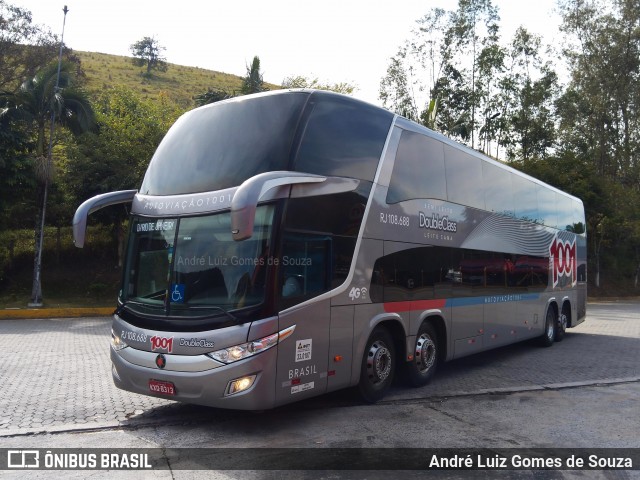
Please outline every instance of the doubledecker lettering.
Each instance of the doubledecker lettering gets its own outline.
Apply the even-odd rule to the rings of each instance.
[[[567,277],[571,279],[572,285],[576,284],[577,278],[577,266],[576,243],[575,237],[571,242],[562,240],[556,236],[549,248],[549,253],[553,267],[553,288],[558,285],[560,278]]]
[[[457,232],[457,222],[450,220],[448,216],[441,216],[435,213],[430,216],[425,215],[423,212],[419,212],[419,224],[420,228],[424,228],[434,230],[450,232]]]

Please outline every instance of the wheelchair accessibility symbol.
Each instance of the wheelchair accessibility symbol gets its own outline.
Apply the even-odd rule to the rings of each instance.
[[[184,297],[185,285],[183,284],[172,284],[171,287],[171,302],[174,303],[184,303]]]

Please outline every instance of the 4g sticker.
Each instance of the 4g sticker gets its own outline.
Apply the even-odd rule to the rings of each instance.
[[[353,287],[350,291],[348,295],[351,300],[354,301],[359,299],[366,300],[368,291],[367,288],[361,287],[363,288]]]

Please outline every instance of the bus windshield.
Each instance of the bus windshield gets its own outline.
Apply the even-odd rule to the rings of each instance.
[[[232,239],[230,213],[226,212],[206,216],[173,218],[163,218],[133,217],[121,301],[128,308],[144,315],[167,315],[173,317],[193,317],[230,311],[262,303],[264,299],[265,285],[272,231],[274,207],[270,204],[257,207],[253,236],[248,240],[237,242]]]

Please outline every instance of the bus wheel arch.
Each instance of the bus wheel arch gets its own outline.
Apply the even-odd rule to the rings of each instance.
[[[383,398],[393,382],[398,355],[397,341],[391,332],[398,327],[394,327],[395,322],[380,322],[372,331],[366,343],[361,364],[358,388],[361,398],[368,403],[375,403]]]
[[[409,385],[415,387],[420,387],[426,385],[431,381],[435,374],[439,363],[446,358],[445,345],[446,334],[443,319],[439,317],[428,317],[422,323],[416,335],[413,352],[411,354],[412,358],[403,364],[404,370],[404,377]]]

